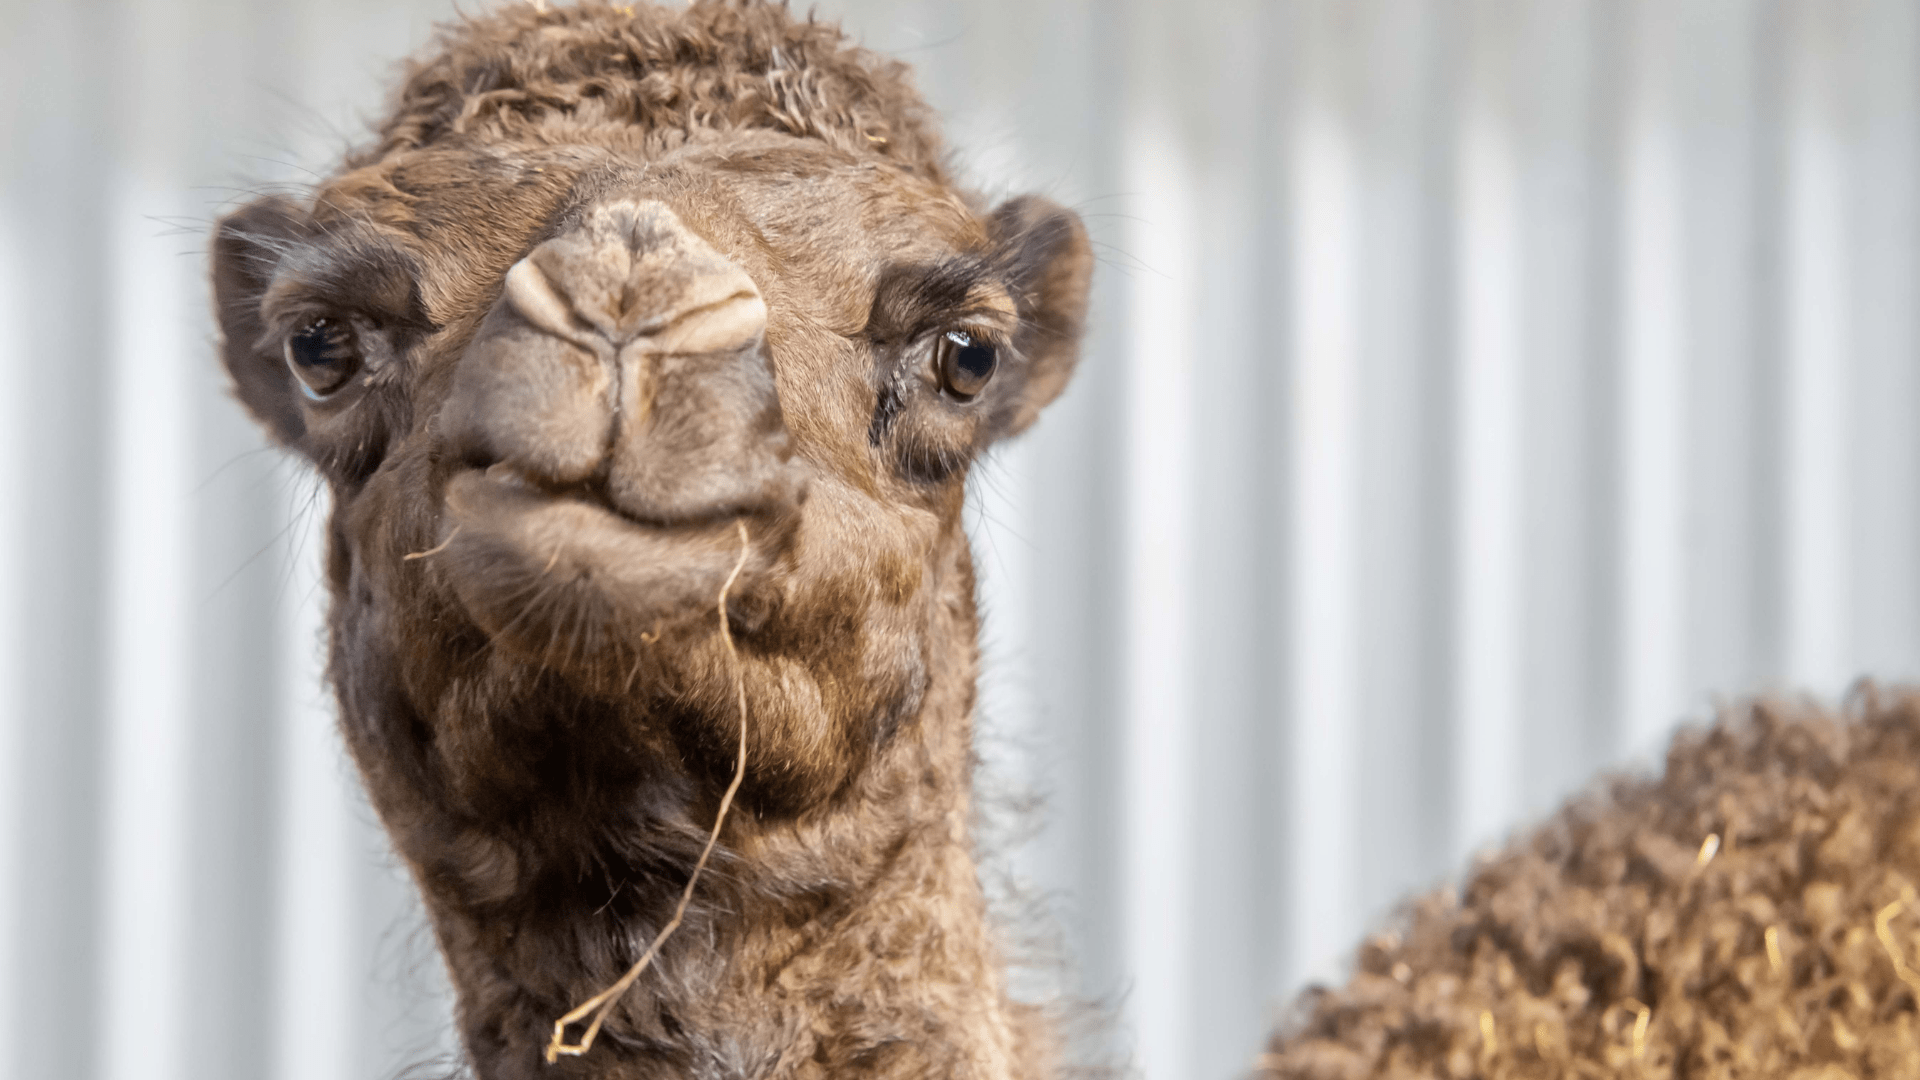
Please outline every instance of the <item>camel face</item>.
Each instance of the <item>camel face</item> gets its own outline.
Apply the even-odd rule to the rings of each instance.
[[[634,728],[663,732],[684,756],[723,750],[730,694],[713,672],[713,603],[748,534],[747,562],[729,610],[759,679],[748,681],[758,724],[749,787],[768,808],[807,806],[835,790],[922,703],[938,581],[952,574],[967,466],[995,439],[1024,427],[1064,383],[1085,286],[1088,251],[1076,218],[1040,199],[1017,200],[984,215],[947,187],[901,168],[786,134],[757,133],[693,141],[646,161],[605,147],[421,149],[340,174],[305,208],[273,199],[229,218],[216,249],[231,341],[254,340],[234,370],[247,403],[326,474],[336,495],[335,568],[345,603],[365,606],[364,618],[339,620],[353,652],[372,668],[414,658],[390,677],[412,713],[430,717],[454,700],[512,706],[529,688],[612,706]]]

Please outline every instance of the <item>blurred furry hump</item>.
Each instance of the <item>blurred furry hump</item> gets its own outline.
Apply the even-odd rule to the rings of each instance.
[[[1658,779],[1607,779],[1533,832],[1476,862],[1462,888],[1426,895],[1410,904],[1398,927],[1367,939],[1346,986],[1309,992],[1257,1063],[1266,1080],[1667,1077],[1751,1080],[1920,1076],[1920,895],[1920,692],[1860,686],[1839,713],[1784,698],[1731,709],[1712,727],[1684,732],[1672,743]]]

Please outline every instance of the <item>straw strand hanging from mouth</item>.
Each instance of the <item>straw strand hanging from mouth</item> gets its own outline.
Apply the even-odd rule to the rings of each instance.
[[[731,661],[735,678],[740,726],[736,768],[719,806],[711,832],[677,904],[672,918],[660,929],[644,953],[619,980],[557,1020],[544,1058],[551,1065],[562,1055],[579,1056],[589,1051],[614,1005],[651,963],[668,937],[680,927],[694,891],[718,839],[732,803],[744,777],[747,730],[747,705],[744,680],[726,609],[727,597],[748,559],[750,538],[744,521],[736,521],[741,541],[740,557],[720,589],[717,604],[721,637]],[[565,1041],[566,1027],[592,1016],[579,1042],[570,1044]]]

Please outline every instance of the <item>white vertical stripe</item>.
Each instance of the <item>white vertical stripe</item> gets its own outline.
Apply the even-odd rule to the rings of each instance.
[[[102,1015],[96,1029],[102,1041],[104,1075],[113,1080],[171,1080],[186,1077],[187,928],[192,846],[189,830],[190,745],[187,680],[192,664],[189,604],[189,389],[197,384],[188,365],[204,359],[187,331],[196,301],[187,275],[198,268],[173,256],[173,245],[155,235],[178,212],[172,194],[145,189],[136,176],[126,176],[111,210],[115,245],[107,295],[114,299],[110,365],[110,608],[103,879]]]
[[[992,449],[989,457],[976,465],[969,481],[967,530],[973,550],[983,622],[981,671],[976,720],[982,724],[980,752],[993,755],[992,777],[1027,789],[1039,779],[1026,770],[1019,752],[1034,746],[1036,714],[1030,693],[1034,675],[1030,668],[1034,551],[1026,515],[1031,502],[1031,442],[1018,441]]]
[[[24,934],[21,894],[31,869],[24,865],[25,808],[22,795],[26,770],[21,656],[24,648],[22,550],[27,506],[22,469],[0,469],[0,1047],[18,1046],[28,1033],[18,1029],[27,990],[18,947]],[[19,387],[29,384],[23,338],[26,319],[19,300],[25,289],[24,268],[15,262],[20,249],[11,207],[0,201],[0,385]],[[25,418],[26,394],[0,394],[0,462],[26,461]]]
[[[1622,207],[1621,311],[1623,347],[1617,439],[1620,474],[1620,586],[1621,748],[1652,752],[1684,707],[1684,467],[1686,449],[1683,434],[1685,300],[1682,267],[1682,182],[1671,91],[1675,13],[1668,0],[1639,0],[1633,10],[1635,60],[1626,87]]]
[[[984,824],[984,846],[1003,846],[1024,823],[1008,818],[1008,803],[1053,793],[1040,766],[1048,749],[1034,692],[1037,676],[1034,667],[1034,550],[1028,509],[1032,504],[1031,441],[996,447],[970,474],[967,497],[967,531],[973,552],[982,625],[979,644],[980,665],[974,720],[977,785],[985,785],[976,803],[976,819]],[[1062,879],[1035,844],[1013,845],[1008,866],[992,868],[981,876],[992,899],[1006,897],[1008,885],[1020,890],[1058,888]],[[1062,990],[1055,972],[1030,965],[1009,971],[1009,992],[1031,998],[1047,997]]]
[[[354,1003],[365,993],[354,958],[370,950],[370,942],[355,939],[353,883],[357,866],[354,777],[335,729],[332,699],[324,677],[324,588],[319,574],[328,504],[311,469],[289,458],[278,469],[290,524],[281,555],[288,566],[280,599],[281,671],[278,868],[274,1059],[277,1080],[348,1080],[357,1061]]]
[[[1356,891],[1358,710],[1357,701],[1357,370],[1360,332],[1359,251],[1356,180],[1350,136],[1324,88],[1313,87],[1303,94],[1292,145],[1293,314],[1290,430],[1293,504],[1287,514],[1291,535],[1289,659],[1292,699],[1287,710],[1292,757],[1287,775],[1293,905],[1287,936],[1289,964],[1285,985],[1335,976],[1360,928]]]
[[[1839,76],[1831,55],[1834,12],[1804,4],[1794,4],[1789,37],[1798,45],[1788,63],[1784,222],[1786,343],[1784,370],[1785,470],[1783,478],[1785,522],[1785,677],[1792,683],[1827,694],[1840,693],[1849,677],[1849,480],[1848,473],[1850,360],[1846,318],[1849,295],[1845,182],[1832,83]]]
[[[1133,982],[1128,1011],[1136,1036],[1136,1056],[1147,1080],[1170,1080],[1184,1075],[1191,1059],[1189,1005],[1192,860],[1195,815],[1188,651],[1194,644],[1189,620],[1191,407],[1196,276],[1194,188],[1183,168],[1186,156],[1169,119],[1151,109],[1135,116],[1125,135],[1126,187],[1135,193],[1130,250],[1136,261],[1128,320],[1126,435],[1126,608],[1123,923]]]
[[[1456,426],[1458,477],[1455,529],[1455,661],[1457,674],[1453,735],[1456,852],[1497,839],[1513,826],[1520,806],[1520,651],[1521,517],[1520,255],[1516,176],[1510,122],[1484,94],[1470,95],[1458,152],[1457,306]]]

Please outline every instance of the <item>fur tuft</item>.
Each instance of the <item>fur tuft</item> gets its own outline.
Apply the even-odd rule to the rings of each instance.
[[[935,183],[946,183],[940,136],[906,66],[851,44],[836,24],[794,19],[785,6],[698,0],[682,11],[644,3],[619,7],[593,3],[543,10],[525,4],[445,28],[429,59],[412,65],[373,146],[348,162],[349,169],[371,164],[398,152],[457,141],[561,144],[580,141],[590,131],[593,143],[636,142],[635,149],[657,154],[696,136],[760,129],[819,139],[847,152],[880,154]]]

